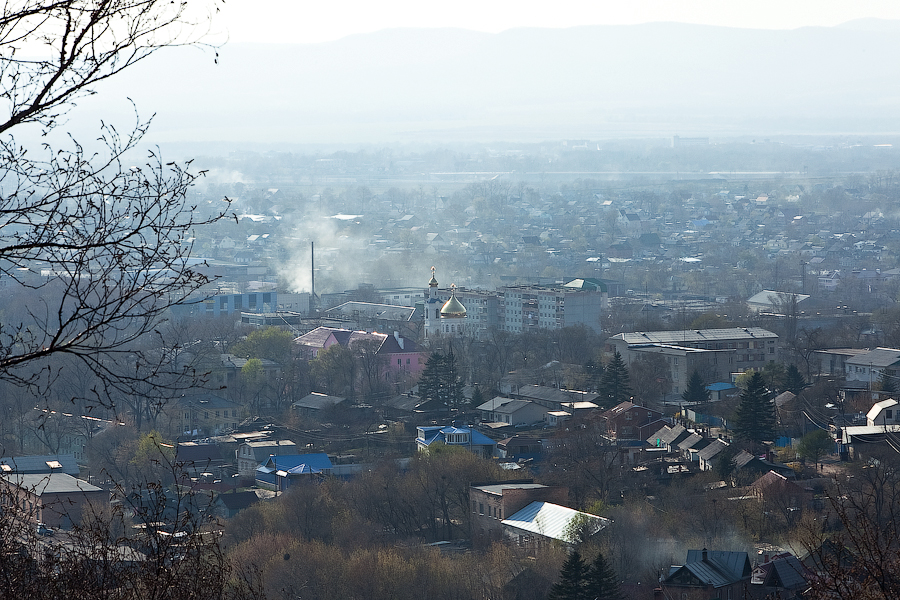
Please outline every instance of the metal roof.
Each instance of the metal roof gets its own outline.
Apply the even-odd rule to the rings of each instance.
[[[567,529],[574,518],[580,515],[594,522],[596,526],[595,533],[608,525],[608,519],[547,502],[535,501],[502,521],[503,525],[530,532],[561,541],[569,542]]]
[[[278,471],[293,472],[294,469],[300,466],[311,470],[297,472],[311,472],[313,468],[318,472],[324,470],[329,470],[334,468],[326,453],[312,453],[310,454],[270,456],[265,464],[259,466],[256,470],[265,473],[269,473]]]
[[[87,482],[63,473],[56,472],[52,473],[19,473],[3,474],[3,479],[38,496],[45,494],[60,494],[80,492],[102,492],[102,489]]]
[[[9,466],[9,470],[3,469],[4,472],[30,473],[41,473],[62,472],[73,476],[77,476],[80,470],[73,454],[66,454],[64,455],[36,455],[0,458],[0,464]]]
[[[876,368],[883,368],[894,364],[900,361],[900,349],[895,349],[879,347],[868,352],[847,359],[845,364],[850,365],[868,366]]]
[[[717,439],[701,450],[699,452],[699,457],[704,460],[708,460],[714,457],[727,447],[729,444],[721,439]]]
[[[618,334],[610,339],[620,339],[629,344],[653,343],[660,344],[670,344],[677,345],[689,342],[693,343],[697,342],[754,339],[778,339],[777,334],[759,327],[739,328],[669,331],[635,332]]]
[[[495,484],[476,486],[471,486],[477,489],[489,493],[502,495],[503,491],[509,489],[539,489],[549,487],[545,485],[533,483],[501,483],[499,484]]]
[[[684,568],[688,569],[704,583],[717,587],[731,584],[751,575],[751,569],[748,554],[745,552],[725,551],[689,550]],[[702,558],[705,552],[706,558]]]

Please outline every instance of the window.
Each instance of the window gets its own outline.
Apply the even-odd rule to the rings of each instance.
[[[220,411],[215,411],[215,417],[218,419],[220,416]]]
[[[484,510],[483,503],[479,503],[479,515],[484,515]]]
[[[885,409],[885,418],[888,419],[892,419],[893,417],[893,412],[891,409],[887,409],[886,411]]]
[[[209,419],[209,413],[210,412],[206,411],[204,413],[204,419]]]

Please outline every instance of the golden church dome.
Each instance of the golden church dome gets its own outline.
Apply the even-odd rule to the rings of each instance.
[[[465,318],[467,311],[463,304],[456,298],[456,292],[455,285],[451,285],[451,297],[443,306],[440,312],[441,318]]]

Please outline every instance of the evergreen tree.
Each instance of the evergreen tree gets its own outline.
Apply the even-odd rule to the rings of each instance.
[[[444,393],[442,388],[443,386],[444,356],[441,352],[432,352],[426,362],[418,383],[419,391],[420,396],[426,401],[431,401],[443,403]]]
[[[599,390],[600,397],[599,400],[603,408],[610,408],[630,399],[632,395],[628,370],[620,353],[616,351],[612,359],[605,368],[600,381]]]
[[[806,386],[805,380],[799,369],[792,363],[787,369],[784,379],[784,388],[797,396]]]
[[[770,398],[762,375],[756,370],[748,379],[746,387],[741,394],[739,405],[734,418],[734,430],[737,437],[746,441],[757,444],[767,440],[772,440],[775,435],[775,408],[774,403]]]
[[[598,553],[595,559],[588,569],[585,581],[585,586],[586,598],[589,600],[620,600],[622,597],[617,575],[615,571],[604,558],[602,553]]]
[[[464,403],[464,397],[462,387],[462,379],[457,361],[451,346],[445,358],[444,380],[446,389],[446,403],[449,408],[461,408]]]
[[[475,384],[472,394],[470,405],[471,409],[475,410],[479,406],[485,402],[483,394],[479,386]]]
[[[451,348],[447,354],[435,351],[430,355],[423,370],[418,383],[420,396],[427,401],[433,401],[449,409],[461,407],[464,401],[462,390],[462,383],[459,373],[459,369],[454,355]]]
[[[578,551],[574,551],[568,556],[561,569],[558,582],[552,586],[547,600],[587,600],[586,589],[586,585],[588,573],[588,567]]]
[[[734,445],[728,445],[715,458],[715,471],[718,477],[723,481],[730,482],[734,475],[737,468],[735,458],[739,451]]]
[[[682,395],[682,399],[687,403],[702,403],[709,402],[711,398],[710,393],[698,371],[695,368],[689,379],[686,387]]]

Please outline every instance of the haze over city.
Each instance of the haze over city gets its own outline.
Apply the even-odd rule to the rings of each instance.
[[[0,12],[0,598],[168,599],[533,600],[893,600],[900,596],[900,437],[900,5],[894,2],[650,0],[620,3],[294,1],[14,0]]]

